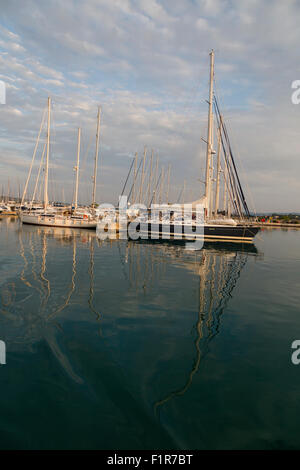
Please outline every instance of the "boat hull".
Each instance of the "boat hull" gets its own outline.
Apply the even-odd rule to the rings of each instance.
[[[0,211],[0,215],[3,216],[16,216],[18,215],[17,212],[13,211],[2,211],[1,213]]]
[[[212,241],[246,243],[252,243],[255,236],[261,228],[249,225],[238,225],[234,226],[224,225],[214,225],[206,224],[197,232],[192,231],[191,225],[177,225],[169,224],[171,225],[144,223],[142,222],[136,226],[136,230],[140,232],[141,236],[150,239],[163,239],[201,240]]]
[[[49,217],[41,215],[21,214],[20,219],[23,224],[37,225],[41,226],[62,227],[88,229],[96,229],[97,223],[96,221],[91,221],[83,219],[59,218],[55,217]]]

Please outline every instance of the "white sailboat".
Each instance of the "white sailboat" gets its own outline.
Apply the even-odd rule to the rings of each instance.
[[[79,173],[80,143],[81,132],[79,128],[78,132],[77,153],[77,163],[75,168],[76,172],[75,197],[75,207],[73,213],[66,215],[58,213],[56,209],[49,205],[48,192],[49,151],[50,145],[50,129],[51,107],[51,100],[49,96],[48,101],[48,112],[47,131],[46,154],[44,185],[44,192],[43,211],[36,212],[31,210],[20,213],[20,218],[22,223],[35,225],[73,228],[96,229],[97,221],[95,215],[87,211],[81,212],[78,211],[78,195]],[[97,170],[98,149],[100,120],[100,107],[98,113],[95,163],[95,173]],[[32,162],[24,191],[23,198],[24,199],[33,163]],[[96,174],[94,174],[93,201],[93,205],[95,205],[95,188]],[[34,158],[37,148],[38,140],[34,152]],[[41,125],[38,141],[41,131],[42,125]]]

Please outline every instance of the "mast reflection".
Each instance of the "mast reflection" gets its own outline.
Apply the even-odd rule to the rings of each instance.
[[[93,314],[100,319],[100,315],[93,305],[94,291],[93,287],[94,277],[94,241],[95,237],[90,231],[80,230],[75,232],[70,229],[46,227],[30,227],[22,226],[17,232],[17,239],[19,244],[20,270],[18,275],[13,282],[6,282],[1,285],[0,296],[0,313],[5,315],[5,336],[13,351],[25,347],[30,349],[41,340],[45,340],[56,358],[67,373],[76,382],[81,383],[82,379],[74,371],[66,355],[58,344],[57,331],[64,331],[58,320],[69,305],[76,289],[77,261],[77,244],[85,245],[90,251],[89,269],[90,277],[89,299],[88,303]],[[54,248],[56,244],[62,247],[69,246],[72,250],[71,262],[72,262],[71,272],[69,280],[64,281],[64,275],[68,273],[68,265],[64,266],[64,273],[58,279],[56,265],[56,258],[61,253]],[[68,254],[63,260],[63,264],[68,263]],[[51,248],[49,254],[49,241]],[[62,290],[63,296],[59,295]]]
[[[177,260],[186,269],[191,271],[197,275],[198,283],[197,320],[194,326],[195,335],[194,344],[195,350],[193,362],[190,371],[187,371],[187,377],[182,386],[159,399],[154,404],[154,410],[157,414],[160,408],[175,397],[183,395],[190,387],[203,359],[209,350],[209,343],[219,334],[221,327],[221,319],[228,302],[232,295],[242,271],[250,256],[261,256],[254,245],[223,244],[205,243],[202,250],[193,253],[185,251],[183,243],[158,242],[144,241],[139,243],[131,242],[127,250],[131,285],[138,285],[138,289],[150,289],[154,279],[158,280],[163,277],[167,263],[172,259],[174,264]],[[144,260],[141,264],[138,254],[142,244],[145,249]],[[132,255],[136,250],[136,256]]]

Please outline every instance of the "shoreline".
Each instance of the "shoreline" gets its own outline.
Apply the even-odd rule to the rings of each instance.
[[[258,226],[263,227],[272,227],[272,228],[276,227],[281,228],[279,227],[290,228],[299,228],[300,230],[300,224],[296,224],[282,223],[257,223]]]

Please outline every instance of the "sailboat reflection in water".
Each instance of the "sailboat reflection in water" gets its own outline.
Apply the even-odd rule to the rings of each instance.
[[[33,352],[33,348],[41,341],[45,341],[54,355],[70,378],[78,383],[82,383],[82,379],[74,370],[67,356],[57,341],[57,335],[63,331],[62,321],[64,315],[72,310],[72,300],[76,292],[77,260],[77,245],[89,247],[90,255],[88,261],[89,282],[87,282],[86,296],[89,309],[95,319],[99,320],[100,314],[93,305],[94,285],[94,250],[95,234],[88,230],[79,230],[75,232],[69,228],[61,228],[39,227],[38,230],[31,227],[23,226],[18,235],[20,254],[23,264],[18,277],[12,282],[7,282],[1,286],[0,299],[1,297],[0,310],[2,323],[1,328],[11,351],[27,350]],[[66,261],[65,256],[60,263],[58,259],[53,260],[53,249],[48,254],[48,245],[50,239],[52,248],[54,243],[61,245],[64,250],[69,246],[73,252],[68,258],[67,264],[71,260],[71,270],[65,269]],[[56,274],[63,269],[66,277]]]
[[[137,285],[144,290],[150,290],[153,279],[153,265],[155,274],[164,279],[165,270],[171,259],[187,270],[193,272],[198,278],[198,297],[197,318],[193,328],[194,356],[190,370],[186,369],[186,378],[182,376],[182,385],[158,399],[154,402],[154,409],[157,414],[161,407],[174,398],[183,395],[191,387],[194,377],[198,372],[202,361],[210,350],[209,345],[221,330],[221,324],[222,316],[237,284],[242,271],[250,256],[261,256],[254,245],[220,244],[216,247],[215,243],[205,243],[202,250],[193,254],[183,250],[182,243],[154,242],[143,242],[139,244],[131,243],[131,249],[137,250],[134,262],[140,266],[130,266],[130,272],[136,273],[138,278]],[[151,253],[152,262],[139,263],[138,251],[144,245]],[[175,370],[169,370],[170,375],[174,374]],[[133,262],[129,258],[129,265]],[[179,372],[176,370],[177,378]]]
[[[144,420],[146,408],[150,413],[159,412],[166,403],[190,389],[198,390],[195,378],[214,338],[222,331],[222,318],[246,262],[258,253],[254,245],[223,244],[205,243],[201,251],[186,251],[182,245],[186,242],[111,240],[99,242],[94,231],[62,228],[20,225],[17,234],[19,251],[15,256],[14,268],[17,272],[11,272],[4,278],[0,278],[0,319],[1,339],[6,341],[8,353],[41,365],[41,380],[55,381],[55,387],[67,386],[68,394],[73,385],[83,384],[92,388],[98,406],[98,398],[104,396],[114,409],[114,402],[120,403],[120,413],[125,415],[130,399],[134,411],[139,404]],[[46,369],[53,359],[51,374]],[[97,413],[106,413],[100,406]],[[36,357],[28,357],[28,353],[34,353]],[[15,239],[11,245],[15,250]],[[65,383],[65,374],[69,380]]]

